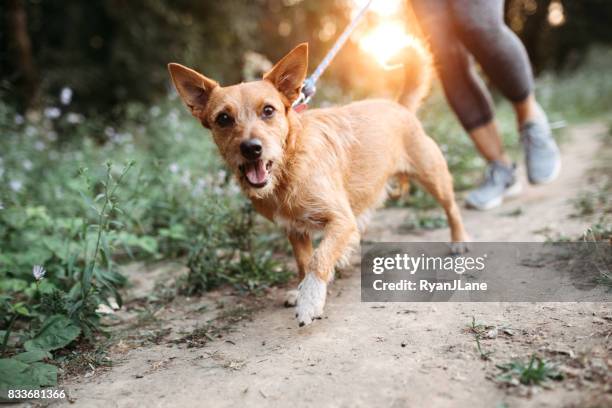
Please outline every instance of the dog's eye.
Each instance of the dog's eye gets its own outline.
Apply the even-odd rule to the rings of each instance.
[[[215,122],[218,126],[222,127],[226,127],[230,126],[234,123],[234,119],[228,114],[224,112],[223,112],[216,116]]]
[[[269,118],[273,116],[275,112],[275,108],[274,107],[270,105],[266,105],[263,109],[262,114],[264,118]]]

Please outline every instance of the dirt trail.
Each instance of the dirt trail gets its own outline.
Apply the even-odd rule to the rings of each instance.
[[[184,406],[213,407],[257,406],[390,407],[460,407],[533,406],[556,407],[579,404],[601,389],[601,385],[568,379],[530,396],[521,396],[500,388],[491,379],[497,372],[495,365],[516,358],[526,359],[532,352],[546,350],[566,356],[599,355],[610,365],[610,304],[445,303],[425,304],[409,303],[381,304],[361,303],[358,267],[331,285],[324,319],[304,328],[298,328],[291,310],[280,307],[281,291],[247,322],[238,324],[231,333],[202,347],[189,348],[168,342],[110,354],[114,364],[113,369],[64,384],[77,406],[98,407]],[[571,128],[569,141],[563,145],[564,165],[560,179],[553,184],[536,188],[527,187],[522,196],[486,213],[463,210],[466,226],[473,239],[479,241],[543,241],[547,236],[577,236],[587,227],[588,220],[568,217],[574,210],[570,202],[585,186],[586,174],[598,149],[598,135],[607,130],[602,125],[592,124]],[[400,232],[397,227],[409,215],[410,209],[387,209],[378,212],[364,238],[370,240],[445,241],[449,232],[445,229],[407,235]],[[473,315],[482,323],[511,326],[516,334],[483,341],[483,348],[493,352],[491,361],[480,360],[473,335],[465,330]],[[164,317],[163,326],[174,330],[187,329],[198,321],[197,308],[210,300],[191,300],[187,315],[172,310]],[[507,215],[520,207],[521,215]]]

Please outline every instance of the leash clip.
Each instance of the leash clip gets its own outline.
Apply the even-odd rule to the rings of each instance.
[[[292,105],[295,110],[299,112],[303,111],[316,91],[316,86],[313,78],[309,76],[304,82],[300,91],[300,95]],[[304,105],[304,107],[301,106]]]

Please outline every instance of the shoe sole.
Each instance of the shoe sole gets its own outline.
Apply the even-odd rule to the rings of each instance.
[[[478,206],[468,202],[466,203],[469,208],[475,209],[480,211],[484,211],[492,209],[500,206],[503,202],[505,198],[510,198],[518,196],[522,190],[522,185],[518,180],[514,184],[505,190],[503,195],[494,199],[490,201],[484,205]]]
[[[560,173],[561,169],[561,160],[558,160],[553,171],[550,176],[544,179],[540,180],[532,180],[530,177],[529,180],[530,184],[535,185],[541,185],[550,183],[557,179]]]

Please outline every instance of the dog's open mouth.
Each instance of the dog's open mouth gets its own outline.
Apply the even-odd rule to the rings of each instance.
[[[270,177],[270,170],[272,166],[272,161],[265,162],[265,165],[263,160],[258,160],[245,163],[239,167],[248,183],[253,187],[257,188],[261,188],[265,186],[268,182]]]

